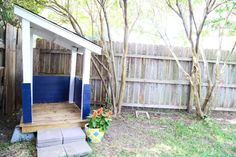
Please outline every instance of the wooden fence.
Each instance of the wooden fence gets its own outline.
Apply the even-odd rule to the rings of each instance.
[[[128,69],[127,70],[127,80],[126,91],[123,105],[126,106],[147,107],[158,108],[185,109],[189,101],[189,83],[186,79],[182,71],[180,71],[174,59],[171,55],[166,47],[161,45],[131,44],[129,46],[129,52],[127,62]],[[51,43],[44,40],[38,39],[35,50],[34,48],[34,74],[46,74],[69,75],[70,69],[70,55],[69,51],[57,45]],[[221,85],[217,92],[213,103],[214,105],[214,110],[236,111],[236,54],[234,53],[229,58],[226,63],[224,72],[222,76]],[[93,103],[101,102],[104,97],[104,92],[102,88],[102,83],[93,65],[92,64],[91,75],[92,94],[91,99]],[[192,63],[191,54],[188,48],[175,47],[174,50],[178,57],[181,64],[186,71],[190,72]],[[122,43],[114,42],[115,59],[118,79],[120,78],[121,72]],[[215,67],[216,50],[205,50],[210,70],[213,74]],[[78,54],[77,67],[76,75],[82,76],[82,56]],[[203,82],[202,87],[203,92],[202,99],[206,92],[206,76],[204,72],[202,78]],[[226,51],[222,53],[221,66],[223,66],[223,61],[230,53]],[[203,66],[203,61],[201,61],[202,70],[205,72]],[[106,75],[104,70],[100,67],[104,76]],[[97,56],[102,60],[103,60],[103,56]]]
[[[9,114],[17,110],[21,107],[21,84],[22,80],[21,51],[21,31],[14,27],[8,24],[7,25],[5,32],[1,31],[0,34],[5,37],[5,39],[1,38],[0,43],[0,61],[0,86],[1,84],[0,91],[1,96],[0,103],[0,113],[3,114]]]
[[[185,109],[189,101],[189,84],[184,75],[179,69],[174,59],[171,55],[166,47],[161,45],[129,44],[129,52],[127,62],[127,80],[126,91],[123,106],[129,106],[176,109]],[[4,42],[0,42],[0,92],[1,96],[0,103],[0,112],[5,114],[10,113],[20,108],[21,102],[22,65],[21,46],[21,31],[8,24],[6,31],[6,38]],[[33,69],[35,75],[42,74],[69,75],[70,69],[70,52],[58,45],[39,39],[34,50],[34,65]],[[236,111],[236,53],[234,53],[227,60],[221,82],[213,103],[215,110]],[[104,92],[102,88],[102,83],[92,63],[91,76],[92,93],[91,100],[94,104],[102,101],[104,97]],[[186,71],[190,72],[192,63],[190,50],[187,48],[176,47],[174,50],[178,57],[181,64]],[[114,42],[115,61],[118,79],[120,78],[121,70],[122,43]],[[213,74],[215,67],[216,50],[205,50],[209,65],[210,70]],[[78,54],[76,74],[82,77],[82,67],[83,63],[82,56]],[[205,72],[202,77],[203,82],[202,87],[203,92],[202,99],[205,94],[207,85]],[[228,56],[228,52],[222,52],[221,66],[223,66],[223,60]],[[106,76],[105,70],[100,66],[103,75]],[[103,62],[103,57],[102,55],[98,58]],[[204,71],[202,60],[201,62],[202,70]]]

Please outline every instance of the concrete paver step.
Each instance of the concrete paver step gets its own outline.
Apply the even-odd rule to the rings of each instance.
[[[55,142],[45,143],[38,143],[36,144],[38,148],[49,147],[50,146],[61,145],[62,143],[60,140],[59,142]]]
[[[37,157],[65,157],[66,155],[66,153],[63,147],[63,145],[55,145],[57,146],[53,146],[41,148],[37,148]]]
[[[79,156],[83,156],[88,154],[92,152],[92,150],[89,145],[86,141],[86,136],[82,129],[78,127],[79,128],[72,128],[54,129],[44,130],[38,131],[37,140],[37,156],[40,157],[59,157],[66,156],[70,157]]]
[[[62,134],[60,129],[49,129],[47,130],[39,130],[37,133],[37,143],[41,143],[54,142],[61,141],[62,144]]]
[[[87,155],[88,154],[92,152],[92,150],[86,141],[79,141],[81,142],[76,142],[65,144],[63,144],[63,146],[68,157],[81,156]]]
[[[63,139],[63,143],[67,143],[71,141],[77,141],[84,140],[85,142],[86,137],[85,133],[83,131],[80,127],[75,127],[77,128],[62,128],[61,130]]]

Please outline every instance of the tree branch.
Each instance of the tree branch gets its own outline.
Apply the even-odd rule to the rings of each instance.
[[[190,74],[187,73],[184,69],[180,63],[178,58],[174,52],[171,48],[172,46],[168,44],[168,43],[160,32],[158,30],[158,32],[160,36],[164,42],[166,46],[171,53],[175,60],[180,70],[185,74],[186,78],[190,80],[191,79]]]
[[[92,55],[100,65],[102,65],[105,70],[109,73],[110,73],[109,69],[98,59],[96,55]]]
[[[95,68],[99,75],[103,83],[103,86],[106,92],[107,93],[108,93],[108,89],[107,89],[105,80],[102,75],[97,64],[96,63],[93,57],[95,56],[92,56],[91,58],[92,60],[93,65],[94,63]]]

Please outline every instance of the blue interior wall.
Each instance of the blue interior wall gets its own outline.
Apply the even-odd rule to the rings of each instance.
[[[81,108],[81,96],[82,92],[81,94],[82,88],[82,81],[77,75],[75,78],[74,93],[74,101],[76,105],[80,108]]]
[[[60,102],[64,102],[69,100],[69,89],[70,77],[68,76],[33,76],[33,103],[41,103]]]

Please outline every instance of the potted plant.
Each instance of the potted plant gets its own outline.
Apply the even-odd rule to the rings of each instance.
[[[98,110],[94,110],[92,114],[93,115],[88,116],[88,122],[85,126],[85,131],[89,142],[96,143],[98,143],[102,141],[105,133],[108,128],[109,127],[112,120],[112,111],[106,111],[102,109],[104,108],[99,108]]]

